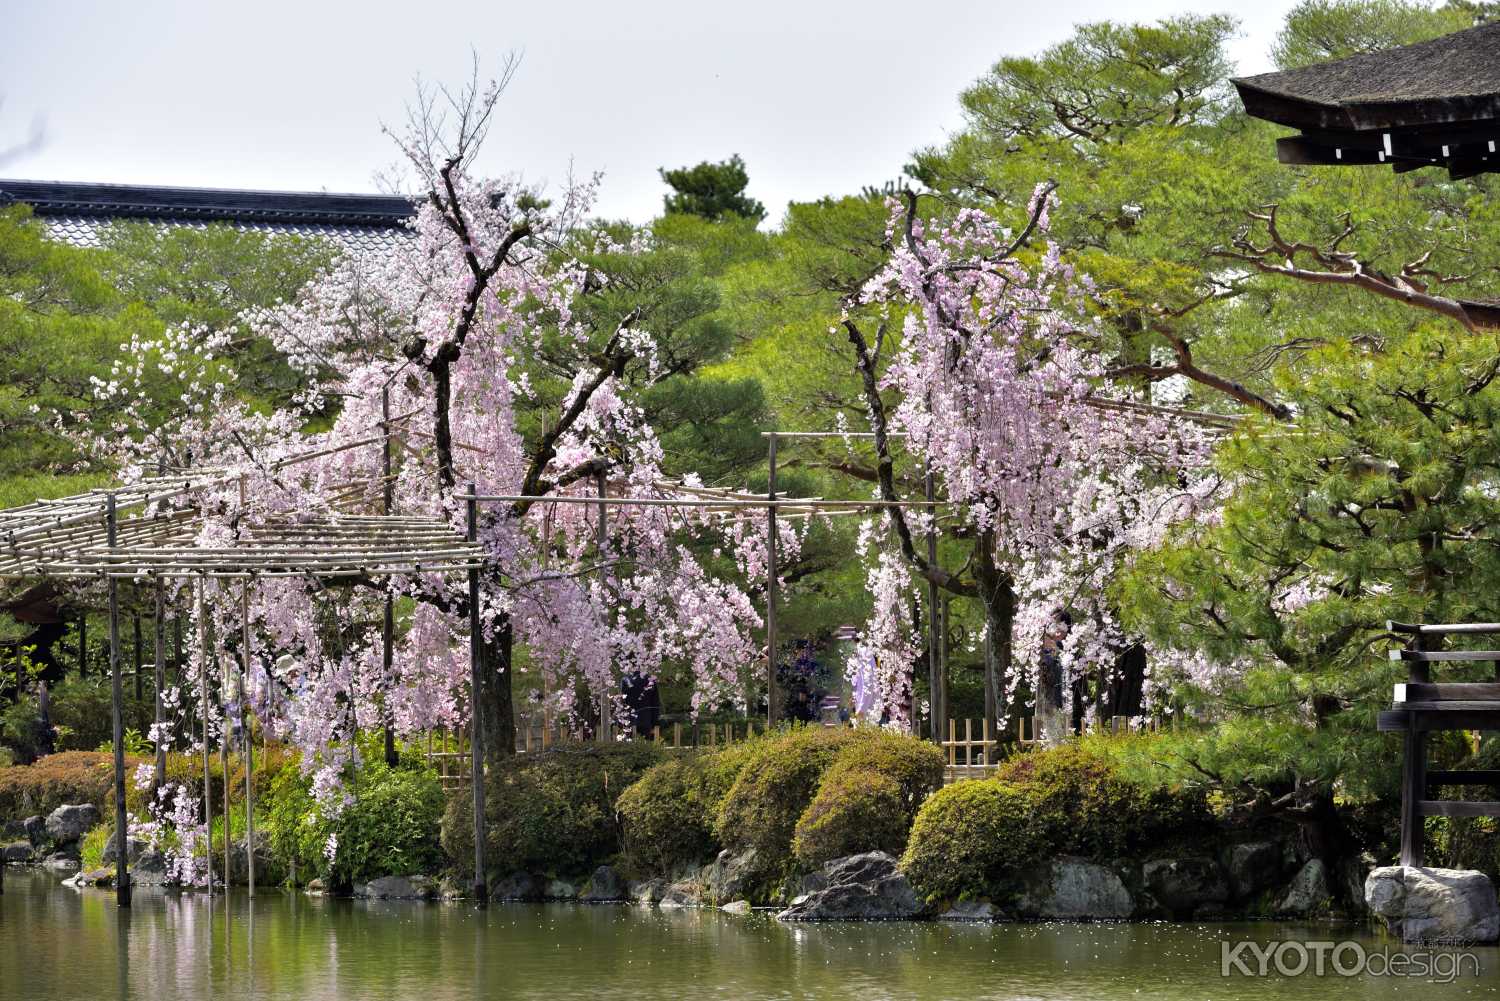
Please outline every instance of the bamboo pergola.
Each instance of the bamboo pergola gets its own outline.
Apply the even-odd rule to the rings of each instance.
[[[149,477],[124,487],[96,489],[64,498],[42,500],[0,512],[0,579],[104,580],[107,584],[114,757],[114,788],[117,849],[116,895],[119,906],[130,906],[131,892],[127,863],[118,586],[122,580],[155,586],[159,633],[165,583],[170,580],[196,580],[200,625],[205,580],[241,580],[244,620],[241,652],[245,676],[250,675],[251,635],[248,617],[249,586],[255,579],[295,577],[317,580],[467,571],[472,605],[477,616],[478,573],[482,560],[472,502],[467,534],[460,537],[443,518],[390,515],[390,428],[405,417],[381,421],[381,431],[280,460],[278,469],[375,442],[383,443],[382,476],[374,481],[385,495],[382,515],[354,512],[373,485],[359,480],[335,486],[330,511],[308,516],[275,515],[236,526],[231,539],[206,542],[200,537],[206,519],[198,501],[204,492],[232,485],[240,475],[229,469],[197,469],[170,476]],[[248,892],[254,895],[253,752],[245,729]],[[206,667],[200,662],[203,709],[203,797],[205,824],[211,829]],[[478,778],[481,742],[474,740],[476,815],[476,878],[482,882],[483,784]],[[227,787],[225,791],[224,875],[227,884],[230,860]],[[158,678],[162,659],[158,634]],[[161,723],[159,679],[157,723]],[[392,635],[386,629],[387,658]],[[246,500],[241,478],[241,506]]]

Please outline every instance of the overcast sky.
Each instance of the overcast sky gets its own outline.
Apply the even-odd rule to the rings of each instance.
[[[656,169],[741,154],[749,167],[752,192],[778,217],[787,202],[850,192],[897,177],[911,149],[940,140],[960,125],[957,94],[1003,55],[1032,53],[1067,36],[1076,23],[1113,17],[1147,20],[1190,10],[1236,14],[1243,29],[1232,50],[1241,73],[1270,69],[1267,51],[1291,0],[1226,0],[1210,5],[1171,0],[1038,0],[993,2],[854,0],[760,0],[750,4],[675,0],[420,3],[368,0],[358,3],[125,0],[6,0],[0,69],[0,150],[43,127],[40,148],[0,165],[4,177],[298,190],[368,191],[395,156],[380,123],[400,121],[415,76],[454,82],[466,75],[472,47],[492,67],[511,49],[524,56],[480,165],[488,172],[516,171],[547,183],[602,170],[601,215],[645,220],[660,211],[663,189]]]

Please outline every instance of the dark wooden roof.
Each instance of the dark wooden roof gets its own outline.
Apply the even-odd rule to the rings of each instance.
[[[113,220],[131,219],[171,226],[200,226],[217,222],[243,229],[321,237],[358,252],[382,251],[406,237],[415,206],[404,197],[370,194],[265,191],[0,179],[0,205],[19,202],[29,204],[54,238],[80,246],[97,246],[99,227]]]
[[[1342,165],[1389,163],[1399,170],[1445,165],[1455,177],[1500,169],[1494,141],[1500,137],[1500,21],[1424,42],[1291,70],[1235,79],[1234,83],[1249,115],[1300,129],[1304,134],[1277,142],[1282,162]]]

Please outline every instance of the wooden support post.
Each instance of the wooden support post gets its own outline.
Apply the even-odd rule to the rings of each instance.
[[[123,718],[122,713],[122,688],[120,670],[118,580],[111,576],[108,580],[109,652],[111,676],[113,751],[115,811],[116,872],[117,904],[121,907],[129,907],[131,903],[131,890],[127,865],[128,827],[126,809]],[[111,491],[106,498],[106,520],[107,544],[111,551],[116,547],[117,527],[116,495]]]
[[[613,739],[612,726],[612,718],[614,703],[611,689],[607,687],[599,693],[599,703],[600,723],[598,731],[598,740],[602,743],[608,743]],[[596,534],[596,548],[601,566],[605,563],[607,547],[607,505],[601,502],[598,506]],[[608,474],[602,470],[596,474],[596,488],[598,497],[602,499],[608,496]]]
[[[766,631],[768,670],[768,697],[767,716],[768,726],[773,727],[779,722],[780,712],[779,701],[780,697],[777,673],[777,605],[779,594],[779,585],[777,509],[774,504],[777,498],[777,433],[771,432],[768,436],[768,499],[773,503],[767,507],[767,556]]]
[[[480,676],[483,653],[483,640],[481,624],[479,569],[472,566],[468,573],[468,594],[471,636],[471,777],[474,824],[475,868],[473,890],[479,907],[487,907],[488,897],[484,860],[486,833],[481,721],[478,703],[481,691]],[[468,487],[466,539],[470,542],[478,542],[478,504],[475,483],[469,482]]]
[[[211,793],[209,706],[207,663],[209,656],[207,621],[203,590],[204,584],[201,578],[196,585],[196,606],[200,655],[198,677],[200,692],[200,713],[202,748],[203,792],[203,811],[205,827],[205,852],[207,865],[209,895],[213,896],[213,856],[211,831],[213,811]],[[227,872],[225,878],[227,887]]]
[[[929,706],[932,738],[935,743],[941,743],[941,723],[947,717],[941,673],[942,619],[939,609],[939,595],[937,585],[929,579],[927,587],[929,618]],[[937,547],[936,520],[934,516],[926,535],[928,565],[937,566]],[[934,500],[935,490],[934,479],[929,462],[924,477],[924,497],[929,502]],[[928,508],[928,515],[932,515],[934,509]]]
[[[388,516],[393,513],[394,497],[392,442],[390,420],[390,403],[388,387],[383,387],[381,392],[382,416],[382,512]],[[389,590],[390,584],[389,579],[385,583],[386,592],[383,602],[382,635],[382,646],[383,684],[389,684],[393,661],[394,623],[394,602]],[[389,706],[382,704],[384,748],[384,757],[387,766],[394,767],[399,764]]]
[[[680,722],[674,722],[673,727],[673,748],[682,748],[682,734]]]
[[[78,625],[79,633],[79,678],[87,677],[88,650],[87,635],[87,610],[80,612]]]
[[[133,675],[134,699],[138,704],[143,697],[142,673],[143,659],[143,641],[141,621],[141,616],[137,613],[132,617],[133,627]]]
[[[1426,754],[1427,732],[1416,729],[1415,719],[1409,721],[1404,737],[1404,754],[1401,793],[1401,818],[1400,865],[1421,867],[1424,863],[1424,825],[1420,807],[1421,801],[1426,798]]]
[[[254,765],[253,742],[251,730],[251,717],[249,712],[250,680],[252,675],[251,646],[251,629],[249,607],[248,580],[242,587],[242,680],[240,699],[241,724],[245,761],[245,816],[248,895],[253,898],[255,889],[254,828],[254,802],[253,783]]]
[[[163,692],[165,685],[166,640],[165,635],[165,586],[158,580],[155,596],[154,634],[155,646],[153,741],[155,748],[152,793],[154,803],[157,792],[165,782],[166,756],[166,742],[163,738],[165,719]]]

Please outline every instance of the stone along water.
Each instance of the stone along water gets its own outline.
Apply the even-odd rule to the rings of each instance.
[[[1205,925],[959,925],[932,923],[784,925],[764,915],[737,917],[710,910],[654,910],[629,906],[497,905],[482,913],[465,905],[341,900],[275,892],[219,899],[139,891],[132,912],[118,912],[108,891],[64,889],[43,872],[10,869],[0,904],[0,1001],[63,1001],[67,999],[410,999],[416,1001],[489,998],[608,999],[802,998],[917,999],[1060,998],[1098,999],[1443,998],[1500,995],[1500,952],[1474,950],[1484,972],[1476,979],[1471,966],[1451,984],[1391,977],[1221,976],[1221,942],[1348,938],[1348,930],[1267,924]],[[1366,950],[1401,948],[1358,935]]]

